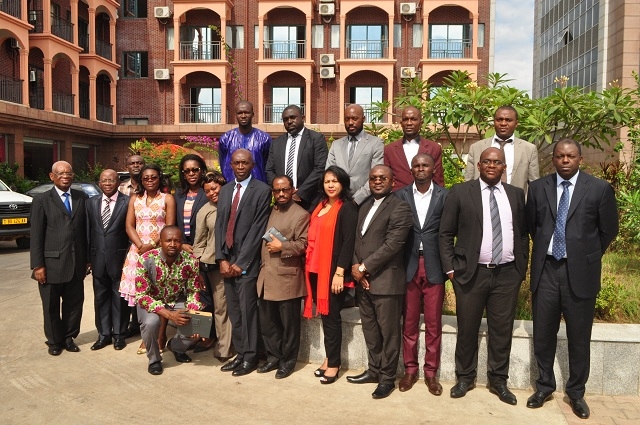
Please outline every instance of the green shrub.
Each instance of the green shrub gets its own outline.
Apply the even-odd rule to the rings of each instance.
[[[24,193],[35,186],[38,183],[27,179],[22,177],[17,174],[19,167],[18,163],[12,165],[6,162],[0,162],[0,179],[10,187],[11,189],[21,193]]]

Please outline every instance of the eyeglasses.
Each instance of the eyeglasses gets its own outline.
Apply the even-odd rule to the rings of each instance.
[[[385,176],[373,176],[369,178],[370,183],[371,182],[374,182],[378,180],[380,180],[381,182],[385,182],[390,179],[389,178]]]
[[[144,165],[144,161],[131,161],[133,162],[129,162],[128,165]]]
[[[112,184],[117,182],[117,180],[107,179],[103,180],[100,180],[100,183],[107,184]]]
[[[279,194],[277,193],[283,192],[285,193],[290,191],[293,189],[290,187],[286,188],[273,188],[272,191],[275,194]]]
[[[155,181],[159,179],[159,177],[157,176],[144,176],[143,178],[142,176],[142,181]]]
[[[194,173],[195,174],[200,172],[201,170],[201,168],[197,167],[192,167],[194,168],[183,169],[182,172],[184,174]]]
[[[59,177],[74,177],[74,173],[72,172],[61,172],[59,173],[56,172],[52,173]]]
[[[484,159],[485,160],[481,160],[480,163],[485,166],[489,166],[491,164],[495,166],[502,166],[506,164],[504,162],[500,160],[496,160]]]

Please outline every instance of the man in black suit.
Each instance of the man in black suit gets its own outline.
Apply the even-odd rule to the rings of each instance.
[[[372,196],[369,200],[363,203],[359,211],[353,263],[351,272],[354,280],[358,282],[359,308],[363,331],[368,351],[368,369],[359,375],[346,377],[348,382],[359,384],[366,383],[377,383],[378,385],[372,394],[373,399],[387,398],[394,389],[400,350],[401,330],[400,320],[405,290],[404,245],[412,225],[412,216],[409,204],[392,194],[393,182],[393,173],[390,167],[383,165],[377,165],[369,172],[369,183]]]
[[[266,170],[268,184],[271,185],[274,178],[280,175],[287,175],[293,179],[296,190],[292,199],[304,208],[308,210],[318,194],[318,185],[324,171],[327,160],[328,152],[326,140],[322,134],[305,128],[304,123],[304,116],[298,106],[290,105],[283,110],[282,118],[284,126],[287,132],[274,140],[270,147]]]
[[[589,407],[584,399],[585,387],[589,375],[590,361],[590,342],[596,298],[601,286],[601,257],[618,233],[618,217],[616,201],[613,190],[607,182],[579,171],[582,160],[580,144],[571,139],[562,139],[554,147],[552,161],[557,172],[530,183],[527,200],[526,213],[529,231],[533,241],[533,246],[530,278],[533,306],[534,353],[539,371],[539,377],[536,383],[536,392],[528,399],[527,407],[538,408],[551,398],[556,386],[553,368],[561,315],[565,320],[568,343],[569,363],[569,378],[565,387],[573,412],[579,417],[585,419],[590,415]]]
[[[425,342],[424,379],[430,393],[437,396],[442,395],[442,387],[436,376],[440,366],[440,358],[442,334],[442,309],[445,291],[444,284],[447,278],[442,269],[438,244],[438,237],[441,217],[448,190],[436,184],[432,179],[435,161],[431,155],[419,152],[411,161],[411,172],[415,182],[395,193],[410,205],[413,216],[413,229],[410,233],[405,249],[405,257],[407,286],[404,302],[403,345],[403,354],[405,374],[399,384],[400,392],[409,391],[418,379],[419,369],[418,351],[421,304],[424,308]]]
[[[477,164],[481,178],[454,185],[451,189],[445,203],[440,226],[439,244],[442,266],[453,284],[456,297],[456,310],[458,329],[455,357],[457,383],[452,387],[450,394],[452,398],[462,397],[475,386],[478,357],[478,333],[485,307],[488,327],[488,376],[489,390],[507,404],[516,405],[517,399],[507,386],[513,325],[519,289],[526,273],[528,256],[528,244],[524,207],[524,191],[520,188],[501,182],[501,177],[506,168],[504,151],[491,147],[483,151]]]
[[[257,352],[259,333],[257,302],[257,288],[256,284],[260,266],[261,243],[270,212],[271,190],[266,184],[252,177],[251,173],[254,163],[251,153],[245,149],[238,149],[232,153],[231,164],[236,179],[228,183],[221,189],[217,206],[218,210],[215,227],[215,254],[224,282],[229,318],[232,325],[232,341],[237,354],[234,359],[222,366],[221,371],[233,371],[234,377],[248,374],[257,368],[258,363]]]
[[[71,352],[81,351],[73,340],[79,333],[84,297],[83,281],[88,269],[87,253],[88,240],[86,214],[86,205],[87,195],[81,191],[70,189],[74,174],[71,165],[63,160],[54,163],[49,176],[54,185],[51,190],[36,196],[33,201],[31,215],[31,235],[30,266],[33,271],[32,277],[39,282],[39,290],[43,306],[45,334],[50,355],[56,356],[61,354],[63,348]]]
[[[95,320],[99,339],[92,345],[91,350],[99,350],[110,344],[114,339],[114,349],[121,350],[126,346],[125,338],[129,315],[129,309],[126,301],[120,296],[119,287],[123,266],[129,245],[129,240],[125,229],[125,225],[129,196],[123,194],[118,191],[118,176],[115,170],[107,169],[102,172],[100,176],[99,185],[103,192],[102,196],[95,196],[87,201],[87,209],[89,228],[90,256],[93,278]]]

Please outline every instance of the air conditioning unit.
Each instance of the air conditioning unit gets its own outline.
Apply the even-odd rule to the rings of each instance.
[[[415,15],[417,6],[415,2],[410,2],[412,3],[401,3],[400,6],[400,14],[403,15]]]
[[[169,7],[163,6],[165,7],[154,7],[154,17],[157,18],[169,18],[171,15],[171,11],[170,13]]]
[[[321,54],[320,57],[320,64],[324,66],[336,65],[335,64],[335,59],[334,54]]]
[[[405,79],[406,78],[415,78],[416,74],[415,67],[401,67],[401,78]]]
[[[320,3],[319,6],[319,14],[323,16],[331,16],[335,15],[335,4],[333,3]]]
[[[37,78],[37,75],[35,70],[30,70],[29,73],[29,82],[36,82]]]
[[[155,80],[169,80],[170,78],[169,69],[155,69],[154,72],[154,76]]]
[[[20,49],[20,46],[18,40],[14,38],[11,38],[10,40],[10,44],[11,48],[16,49]]]
[[[324,66],[320,68],[320,78],[323,79],[331,79],[335,78],[335,71],[333,67],[328,66]]]

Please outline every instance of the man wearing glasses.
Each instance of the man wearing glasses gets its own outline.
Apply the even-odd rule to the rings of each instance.
[[[485,308],[488,328],[488,356],[487,372],[490,392],[496,394],[502,402],[512,405],[517,405],[517,398],[507,387],[513,323],[520,285],[526,275],[529,241],[526,226],[524,206],[524,191],[520,188],[502,182],[501,178],[506,169],[504,150],[491,147],[482,152],[477,165],[481,178],[454,185],[445,202],[440,225],[439,248],[443,270],[452,282],[456,296],[456,310],[458,330],[455,354],[455,369],[457,382],[451,389],[450,394],[452,398],[464,397],[468,391],[475,388],[478,358],[478,333]]]

